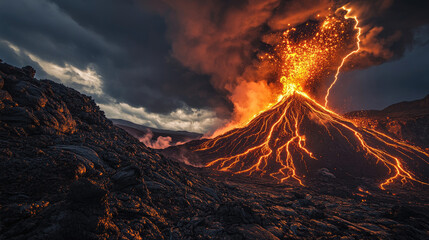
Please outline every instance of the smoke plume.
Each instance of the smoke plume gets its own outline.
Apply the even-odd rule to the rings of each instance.
[[[146,130],[148,131],[143,137],[139,138],[139,141],[143,143],[148,147],[155,149],[163,149],[168,147],[171,146],[172,138],[168,136],[167,137],[161,136],[159,136],[154,142],[153,138],[154,134],[148,129]]]
[[[429,29],[423,27],[429,25],[429,16],[426,12],[429,7],[429,1],[409,1],[387,0],[378,1],[363,0],[359,1],[349,1],[348,6],[352,7],[355,15],[359,16],[361,26],[363,29],[361,41],[362,48],[359,54],[355,55],[347,65],[348,69],[365,68],[381,64],[387,61],[395,60],[401,58],[407,50],[411,49],[415,45],[425,44],[417,36],[420,34],[429,34]]]
[[[416,43],[414,35],[418,29],[428,23],[429,16],[426,12],[428,3],[412,4],[391,0],[375,1],[365,0],[361,1],[301,0],[282,1],[278,0],[241,0],[237,1],[217,0],[200,1],[196,0],[165,0],[152,4],[166,19],[168,30],[168,37],[172,45],[172,56],[178,60],[186,67],[198,73],[211,75],[211,84],[219,91],[227,95],[234,107],[232,114],[232,124],[239,123],[262,110],[266,106],[274,101],[281,90],[277,76],[270,65],[260,61],[257,56],[269,46],[270,41],[275,41],[275,34],[297,25],[314,20],[316,16],[324,16],[334,9],[346,5],[354,10],[351,14],[359,16],[362,29],[361,44],[362,51],[351,58],[344,67],[345,70],[370,67],[394,59],[400,58],[406,50]],[[217,112],[222,116],[227,116],[230,110],[222,108],[216,108]]]

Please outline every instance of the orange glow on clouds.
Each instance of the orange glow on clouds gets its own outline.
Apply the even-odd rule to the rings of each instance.
[[[269,60],[281,68],[280,82],[283,86],[283,90],[276,103],[266,104],[267,99],[270,99],[273,93],[267,84],[248,83],[243,85],[233,97],[233,102],[237,103],[244,99],[251,101],[254,108],[243,107],[236,103],[236,108],[242,114],[237,117],[243,121],[241,125],[232,124],[218,132],[220,134],[236,126],[243,127],[232,130],[218,137],[206,141],[194,149],[195,152],[224,155],[207,163],[205,167],[212,167],[222,171],[229,171],[235,174],[251,174],[267,175],[281,182],[292,178],[303,185],[303,173],[298,174],[295,166],[298,161],[309,161],[317,159],[306,143],[308,138],[302,133],[306,130],[302,125],[304,118],[309,115],[315,121],[326,129],[327,134],[331,135],[330,130],[334,129],[350,144],[354,143],[374,161],[374,165],[381,164],[388,170],[389,174],[379,187],[383,189],[387,185],[399,180],[403,183],[410,182],[426,183],[416,178],[407,168],[402,159],[406,158],[410,159],[417,158],[422,159],[427,165],[429,155],[421,149],[394,139],[377,131],[360,128],[350,121],[327,108],[329,92],[337,81],[341,69],[349,57],[360,50],[360,38],[361,30],[357,16],[350,16],[351,9],[343,7],[321,20],[315,32],[304,32],[302,37],[295,27],[287,30],[281,35],[281,41],[275,48],[275,53],[261,56],[261,60]],[[335,74],[334,79],[327,91],[324,105],[320,104],[310,96],[311,88],[325,74],[331,70]],[[344,46],[351,38],[355,49],[347,51]],[[353,24],[354,34],[347,33],[351,23]],[[397,154],[393,154],[384,148],[394,148]],[[260,98],[261,93],[268,97]],[[295,158],[298,152],[301,159]],[[343,15],[337,13],[345,10]]]

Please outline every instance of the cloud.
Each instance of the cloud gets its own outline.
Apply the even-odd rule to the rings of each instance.
[[[0,25],[2,29],[0,33],[0,37],[21,48],[27,50],[47,61],[61,63],[66,59],[74,65],[80,68],[87,62],[95,61],[99,57],[105,54],[106,52],[111,53],[120,50],[114,45],[108,42],[100,35],[82,26],[59,8],[57,4],[44,0],[36,2],[28,0],[18,0],[14,1],[4,1],[0,2]]]
[[[411,49],[416,46],[422,46],[428,39],[429,29],[426,27],[429,23],[429,16],[426,12],[429,7],[429,1],[402,1],[384,0],[380,1],[362,0],[360,1],[350,1],[348,5],[353,8],[353,14],[357,15],[361,21],[360,25],[362,28],[362,51],[358,54],[352,57],[347,67],[349,69],[357,69],[366,68],[384,63],[388,61],[395,60],[403,57],[406,51]],[[422,40],[418,38],[421,30],[426,31],[426,37]]]
[[[164,114],[186,106],[196,108],[216,107],[223,104],[227,108],[231,108],[225,97],[214,89],[210,83],[207,75],[194,73],[170,57],[171,45],[165,37],[166,26],[163,17],[146,9],[137,1],[105,1],[95,0],[90,2],[81,0],[73,1],[66,1],[62,0],[54,1],[43,0],[36,2],[30,0],[0,1],[0,38],[5,40],[17,46],[22,50],[29,52],[43,60],[61,66],[69,64],[79,69],[86,69],[88,65],[103,78],[103,92],[118,100],[137,107],[142,106],[152,112]]]
[[[11,49],[15,52],[16,55],[22,58],[28,58],[37,63],[44,72],[48,75],[56,79],[65,85],[74,87],[87,94],[98,95],[102,95],[102,83],[101,76],[89,65],[84,69],[80,69],[68,63],[65,63],[64,66],[60,66],[54,63],[46,61],[25,50],[21,50],[18,46],[4,40],[0,40],[4,43]]]
[[[190,108],[186,109],[178,109],[167,114],[157,114],[148,112],[144,107],[133,107],[126,103],[116,102],[115,103],[99,104],[101,109],[105,112],[108,117],[113,118],[117,118],[127,120],[139,124],[155,128],[161,128],[171,130],[184,130],[193,132],[204,133],[208,131],[214,131],[213,127],[222,124],[224,120],[217,118],[215,113],[211,111],[202,109],[194,109]]]
[[[321,0],[239,0],[235,1],[219,0],[133,0],[129,1],[99,0],[86,1],[82,0],[15,0],[11,1],[0,1],[0,38],[8,43],[0,42],[0,55],[4,61],[17,65],[35,65],[38,78],[52,78],[93,96],[109,116],[115,116],[157,127],[203,132],[210,131],[231,119],[245,118],[275,100],[279,91],[278,80],[270,67],[258,61],[258,54],[266,50],[268,37],[287,28],[307,21],[315,16],[326,14],[330,7],[339,7],[339,1]],[[428,25],[428,1],[412,2],[384,0],[380,1],[361,0],[357,1],[340,1],[349,4],[360,18],[364,31],[362,37],[362,52],[347,63],[345,69],[364,68],[402,57],[405,50],[419,43],[416,39],[417,30],[429,32],[422,27]],[[422,45],[428,38],[422,38]],[[12,45],[20,51],[13,50]],[[180,118],[176,122],[173,117]]]

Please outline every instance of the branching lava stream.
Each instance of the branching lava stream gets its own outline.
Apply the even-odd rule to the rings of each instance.
[[[326,167],[347,173],[367,174],[381,178],[380,188],[384,190],[387,185],[399,180],[403,183],[414,182],[427,185],[425,181],[418,178],[409,169],[409,161],[417,161],[421,164],[428,165],[429,154],[419,148],[392,138],[380,132],[359,127],[349,120],[327,108],[329,93],[336,82],[341,69],[349,57],[359,51],[361,31],[357,16],[350,16],[351,9],[342,7],[319,23],[317,30],[302,40],[297,36],[296,28],[291,28],[282,34],[282,41],[275,49],[276,54],[263,56],[276,62],[282,68],[280,81],[283,85],[283,92],[278,102],[250,120],[246,127],[234,129],[216,138],[207,140],[198,146],[194,146],[192,150],[206,160],[204,166],[239,174],[268,176],[282,182],[292,178],[303,185],[303,178],[319,168]],[[309,86],[318,80],[320,75],[326,73],[333,65],[337,65],[333,81],[327,91],[324,105],[320,104],[306,92]],[[350,41],[354,42],[352,50],[344,44]],[[347,30],[353,24],[352,35]],[[340,15],[339,11],[346,12]]]

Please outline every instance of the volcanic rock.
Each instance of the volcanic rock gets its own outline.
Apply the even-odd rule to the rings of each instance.
[[[319,175],[320,175],[324,177],[334,179],[336,178],[335,175],[334,175],[331,173],[330,172],[327,168],[322,168],[318,170]]]
[[[196,168],[175,162],[148,148],[123,130],[114,126],[105,116],[92,99],[60,84],[47,80],[37,80],[23,70],[0,62],[0,79],[4,80],[0,101],[0,186],[0,239],[304,239],[393,239],[426,239],[429,228],[428,190],[420,187],[394,185],[387,191],[381,191],[371,179],[359,178],[359,185],[369,193],[359,191],[355,185],[340,181],[306,182],[306,188],[294,182],[279,184],[259,178],[251,178],[204,168]]]

